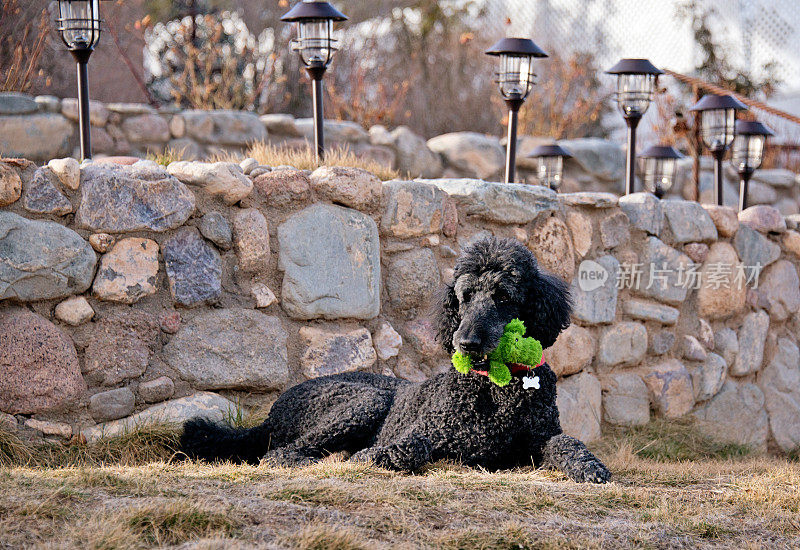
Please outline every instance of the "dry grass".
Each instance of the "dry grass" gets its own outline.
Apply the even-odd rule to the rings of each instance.
[[[66,548],[142,548],[192,543],[191,548],[259,547],[317,549],[431,548],[458,549],[670,547],[788,548],[800,545],[800,464],[783,458],[732,454],[726,449],[711,449],[686,426],[669,432],[657,423],[645,433],[658,434],[663,451],[649,458],[640,442],[644,429],[631,434],[615,434],[594,447],[614,473],[613,482],[605,486],[575,485],[556,472],[527,469],[490,473],[446,463],[433,464],[418,476],[406,476],[369,466],[330,459],[310,467],[296,469],[164,461],[147,459],[165,451],[133,451],[126,455],[113,454],[121,442],[107,442],[82,462],[49,468],[28,459],[0,467],[0,540],[4,548],[55,546]],[[703,457],[692,461],[670,458],[667,452],[688,453],[669,441],[679,436],[692,442],[687,448]],[[162,443],[131,433],[128,445],[161,447]],[[108,460],[119,455],[126,466]]]

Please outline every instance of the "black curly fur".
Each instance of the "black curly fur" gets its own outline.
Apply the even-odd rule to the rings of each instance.
[[[429,462],[444,459],[458,460],[467,465],[493,470],[531,464],[557,468],[576,481],[603,483],[611,477],[607,469],[580,441],[562,434],[556,404],[556,376],[545,362],[533,371],[540,381],[540,389],[526,389],[517,377],[502,389],[477,373],[464,375],[452,370],[418,384],[371,373],[348,373],[309,380],[287,390],[278,398],[264,424],[249,430],[238,430],[225,425],[201,420],[187,421],[181,441],[182,452],[195,459],[255,462],[262,458],[272,464],[295,465],[309,464],[333,452],[349,452],[354,460],[370,461],[390,469],[412,472]],[[531,252],[518,241],[488,238],[469,246],[455,266],[454,284],[443,289],[437,334],[448,353],[457,348],[479,359],[495,347],[506,323],[515,317],[525,321],[528,333],[548,348],[569,324],[571,305],[566,283],[540,270]]]

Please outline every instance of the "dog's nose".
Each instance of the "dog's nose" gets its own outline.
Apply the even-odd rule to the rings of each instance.
[[[482,347],[481,342],[477,339],[462,339],[459,343],[460,350],[464,353],[478,353]]]

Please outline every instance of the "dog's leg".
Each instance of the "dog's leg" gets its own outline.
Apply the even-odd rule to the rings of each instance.
[[[549,439],[542,450],[544,466],[560,470],[576,482],[606,483],[610,478],[611,474],[604,464],[591,453],[581,441],[564,434],[559,434]]]
[[[432,445],[427,437],[411,434],[394,444],[386,446],[376,446],[364,449],[352,456],[351,460],[359,462],[373,462],[379,467],[406,472],[414,472],[430,461],[432,453]]]

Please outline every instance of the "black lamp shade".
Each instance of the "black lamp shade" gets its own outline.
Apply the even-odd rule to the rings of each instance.
[[[570,158],[573,156],[567,150],[556,144],[538,146],[527,156],[530,158],[536,158],[538,161],[538,169],[537,178],[541,184],[554,190],[558,191],[561,185],[563,176],[563,163],[565,158]]]
[[[673,187],[677,169],[677,160],[684,157],[676,150],[672,146],[657,145],[649,147],[642,152],[639,156],[641,174],[645,189],[660,198]]]
[[[728,95],[716,95],[710,94],[705,96],[689,110],[701,112],[701,136],[707,148],[713,152],[718,152],[726,150],[734,140],[735,132],[735,114],[737,110],[748,110],[745,105],[732,96]]]
[[[760,167],[763,160],[763,153],[765,144],[767,137],[774,135],[772,131],[760,122],[754,121],[745,121],[741,120],[736,122],[736,135],[733,143],[731,155],[731,162],[738,171],[754,170]]]
[[[63,41],[70,51],[91,51],[99,41],[101,24],[99,6],[100,0],[59,0],[58,4],[59,8],[58,30]]]
[[[517,38],[504,38],[492,46],[485,54],[499,58],[499,69],[496,75],[501,94],[506,99],[524,100],[529,94],[534,83],[533,58],[548,57],[531,39]]]
[[[663,74],[661,70],[657,68],[647,59],[622,59],[605,73],[617,75],[616,100],[619,108],[624,117],[642,117],[647,110],[652,100],[658,75]]]
[[[333,29],[333,22],[347,20],[347,17],[327,2],[304,1],[297,4],[280,19],[284,21],[297,23],[297,38],[292,41],[292,48],[298,51],[305,66],[310,67],[327,67],[337,49],[336,42],[332,35]]]

